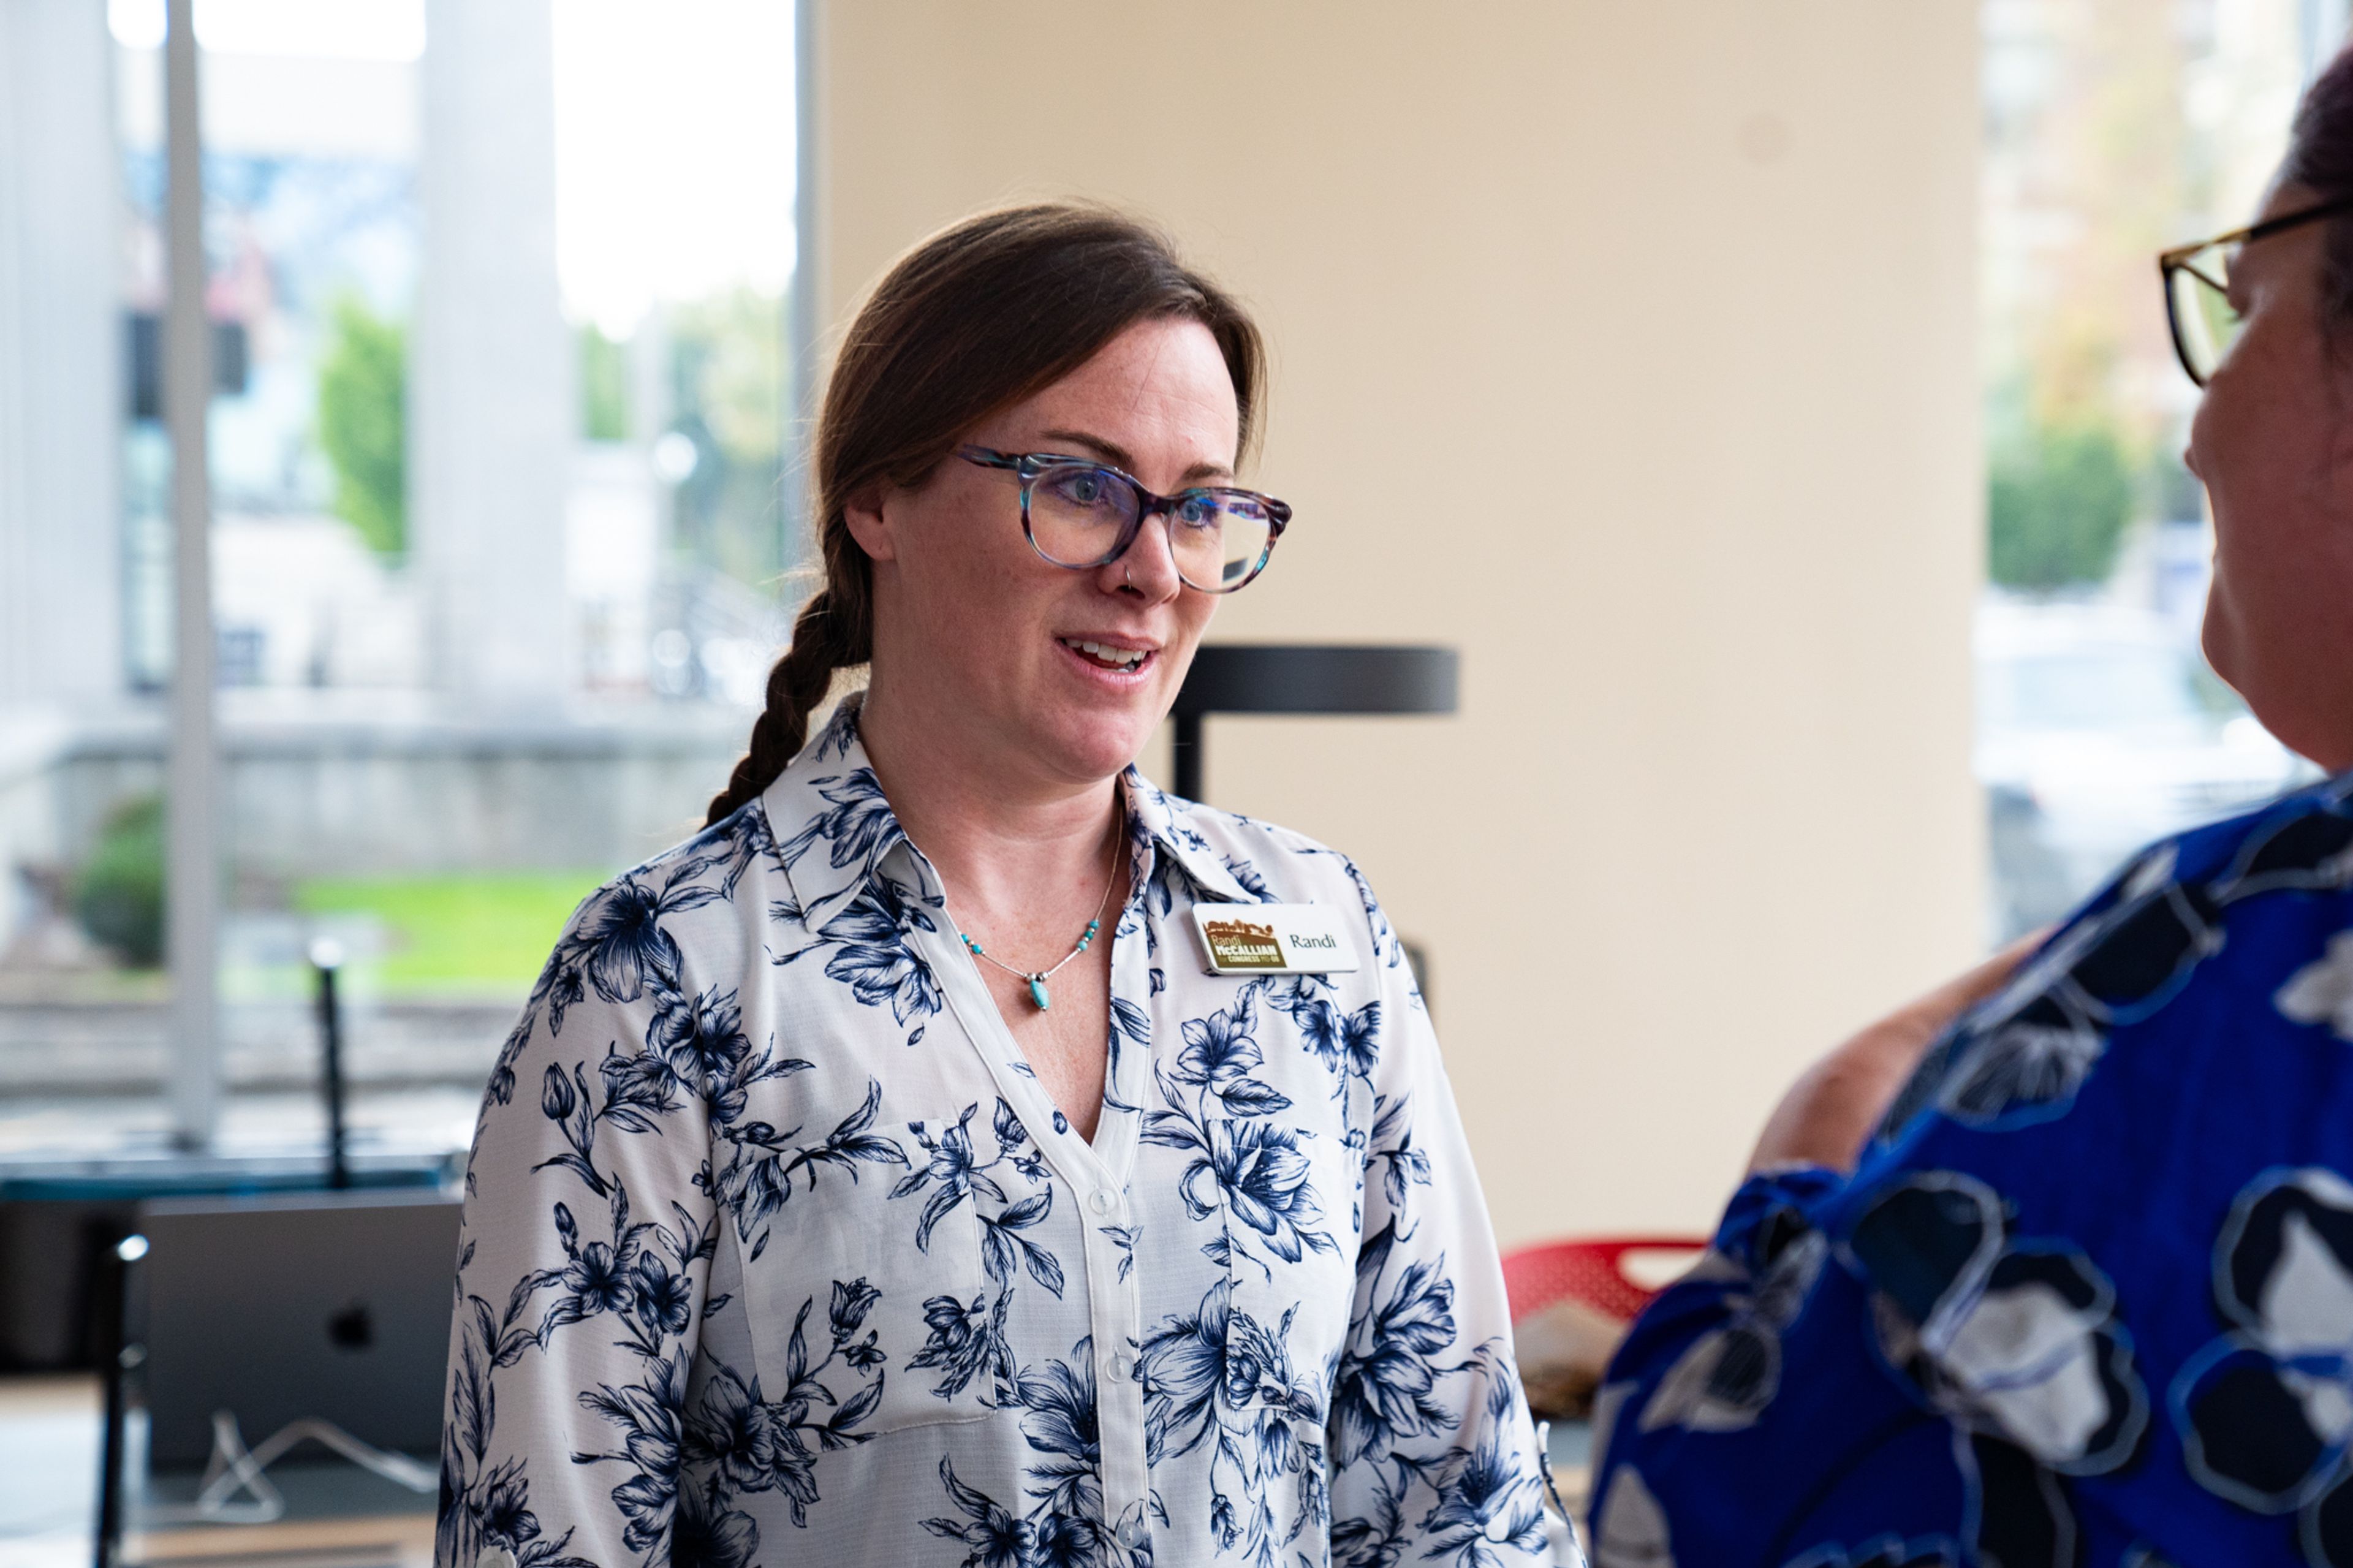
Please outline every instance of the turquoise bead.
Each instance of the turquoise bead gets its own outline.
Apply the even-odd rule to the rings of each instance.
[[[1041,1012],[1049,1009],[1050,1005],[1050,996],[1042,977],[1033,975],[1029,978],[1029,985],[1032,1000]]]

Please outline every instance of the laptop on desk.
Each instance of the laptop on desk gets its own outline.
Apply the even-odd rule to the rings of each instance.
[[[328,1421],[372,1447],[432,1458],[438,1450],[460,1204],[437,1191],[367,1190],[150,1203],[139,1211],[149,1250],[135,1267],[131,1300],[131,1342],[142,1346],[151,1470],[202,1468],[212,1452],[214,1412],[233,1411],[248,1447],[304,1417]]]

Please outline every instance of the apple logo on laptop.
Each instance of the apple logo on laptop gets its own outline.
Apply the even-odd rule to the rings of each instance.
[[[373,1320],[365,1304],[356,1301],[328,1319],[327,1329],[330,1341],[340,1349],[356,1351],[368,1349],[373,1342]]]

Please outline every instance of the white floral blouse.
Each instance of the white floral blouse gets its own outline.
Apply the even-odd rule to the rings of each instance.
[[[849,704],[758,801],[592,896],[573,918],[497,1063],[470,1164],[449,1380],[438,1560],[446,1568],[647,1563],[1050,1568],[1084,1564],[1515,1564],[1550,1561],[1539,1451],[1514,1369],[1496,1251],[1434,1039],[1393,932],[1350,861],[1296,835],[1172,798],[1127,775],[1134,890],[1114,928],[1107,1094],[1092,1144],[1069,1125],[1031,1075],[948,917],[938,876],[899,826],[865,760]],[[1278,977],[1208,973],[1187,912],[1198,901],[1314,903],[1342,910],[1363,950],[1355,973]]]

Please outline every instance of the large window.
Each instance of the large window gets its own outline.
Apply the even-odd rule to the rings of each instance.
[[[206,264],[216,391],[210,414],[211,547],[220,732],[222,1107],[215,1149],[315,1148],[320,1130],[314,958],[338,956],[359,1149],[449,1147],[467,1137],[488,1064],[561,922],[591,886],[691,831],[741,747],[785,618],[798,535],[789,493],[797,437],[788,329],[796,244],[794,13],[763,0],[197,0]],[[68,442],[0,450],[90,500],[69,516],[38,482],[0,492],[0,560],[27,559],[95,607],[0,651],[0,1155],[154,1147],[174,1131],[164,910],[165,703],[174,652],[172,448],[161,418],[167,163],[164,0],[109,0],[14,38],[9,72],[100,107],[78,119],[16,115],[17,155],[100,171],[83,192],[37,190],[0,242],[46,253],[1,268],[57,326],[56,363],[111,367]],[[48,362],[0,338],[15,396],[38,394]],[[37,293],[42,278],[92,280],[91,309]]]
[[[2204,665],[2197,642],[2213,544],[2201,491],[2179,460],[2196,395],[2170,350],[2153,258],[2158,249],[2253,221],[2303,85],[2345,36],[2345,6],[2321,0],[1985,0],[1983,268],[1990,585],[1978,622],[1978,766],[1990,802],[1996,934],[2014,935],[2056,918],[2148,839],[2263,799],[2311,773],[2269,737]]]

